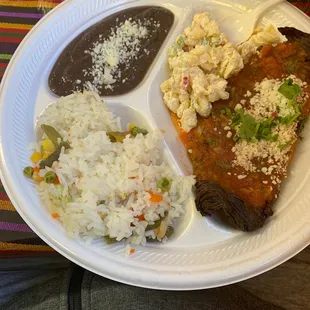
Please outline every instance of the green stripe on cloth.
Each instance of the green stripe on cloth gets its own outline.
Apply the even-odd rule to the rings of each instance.
[[[5,193],[5,190],[3,186],[0,186],[0,193],[4,193],[3,192]]]
[[[6,60],[10,60],[12,57],[12,55],[10,54],[0,54],[0,61],[2,59]]]
[[[1,36],[6,37],[25,37],[26,34],[20,33],[14,33],[0,32],[0,38]]]
[[[4,0],[0,0],[0,12],[10,12],[25,13],[41,13],[42,15],[42,7],[26,7],[20,8],[22,7],[6,6],[1,6],[1,2]],[[52,9],[47,8],[44,9],[44,14],[45,14]],[[43,5],[45,4],[44,2]]]

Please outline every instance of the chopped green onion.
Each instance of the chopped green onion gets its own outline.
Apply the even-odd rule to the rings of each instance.
[[[232,116],[232,112],[230,108],[226,107],[225,109],[226,111],[226,115],[230,117]]]
[[[223,115],[227,115],[228,117],[232,117],[232,112],[230,108],[228,107],[220,109],[220,113]]]
[[[274,134],[276,135],[271,136],[270,141],[274,142],[278,140],[279,136],[279,134]]]
[[[240,139],[240,137],[238,136],[234,136],[233,139],[234,142],[238,142]]]
[[[281,152],[291,145],[293,142],[294,144],[295,139],[294,138],[289,141],[280,145],[279,146]]]
[[[279,145],[279,148],[281,152],[287,148],[290,144],[288,141],[287,143],[286,143]]]
[[[238,109],[232,121],[231,127],[234,128],[237,126],[239,126],[237,130],[237,135],[232,139],[236,142],[242,139],[251,142],[255,142],[261,140],[275,141],[278,139],[278,135],[272,135],[272,128],[278,124],[274,121],[274,117],[270,117],[266,120],[258,122],[249,114],[245,114],[243,109]]]
[[[297,112],[296,114],[292,116],[287,125],[291,125],[296,119],[297,121],[297,119],[301,114],[301,112]]]
[[[298,119],[298,118],[301,114],[301,112],[297,112],[297,113],[292,115],[288,115],[284,117],[279,117],[278,119],[281,124],[287,125],[291,125],[294,121]]]
[[[241,118],[241,114],[243,110],[242,109],[238,109],[240,110],[237,110],[232,120],[232,122],[231,127],[234,128],[241,123],[242,119]]]

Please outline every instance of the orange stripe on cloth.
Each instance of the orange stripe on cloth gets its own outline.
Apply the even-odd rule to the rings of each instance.
[[[21,24],[9,23],[0,23],[0,28],[16,29],[20,29],[29,30],[34,26],[32,25]]]
[[[23,39],[23,37],[12,37],[0,36],[0,42],[7,43],[20,43]]]
[[[57,252],[55,250],[54,252],[48,251],[42,251],[38,252],[34,251],[17,251],[11,250],[1,251],[0,249],[0,259],[11,259],[12,257],[16,257],[16,255],[22,256],[23,255],[27,255],[27,257],[40,255],[41,258],[43,254],[44,255],[48,255],[48,256],[52,255],[56,255]]]
[[[25,252],[23,251],[32,252],[54,252],[54,250],[48,246],[38,245],[30,245],[18,244],[10,243],[0,242],[0,251],[16,251]]]
[[[29,7],[38,8],[53,8],[57,6],[57,5],[62,2],[60,0],[57,2],[51,2],[38,0],[36,1],[19,1],[5,0],[1,0],[0,3],[0,7],[2,6],[21,7]]]
[[[19,29],[1,28],[0,26],[0,32],[9,34],[10,33],[15,33],[26,34],[30,31],[27,29]]]
[[[13,205],[10,201],[2,201],[4,200],[0,201],[0,210],[11,211],[16,211]]]

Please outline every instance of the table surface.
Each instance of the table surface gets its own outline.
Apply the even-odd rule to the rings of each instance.
[[[273,270],[262,275],[235,285],[229,286],[232,294],[235,287],[243,288],[253,295],[253,298],[258,298],[285,309],[310,309],[310,246],[287,262]],[[61,2],[63,0],[0,0],[0,83],[5,70],[15,50],[24,37],[37,21]],[[57,255],[54,250],[49,247],[39,238],[30,229],[21,218],[14,208],[7,195],[0,180],[0,259],[12,259],[12,257],[28,255],[27,256]],[[310,0],[303,1],[289,1],[292,3],[309,15],[310,15]],[[252,307],[248,305],[247,309]]]

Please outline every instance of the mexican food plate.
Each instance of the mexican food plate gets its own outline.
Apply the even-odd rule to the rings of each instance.
[[[309,171],[310,134],[307,119],[310,109],[310,22],[308,17],[286,2],[277,5],[263,16],[250,38],[236,47],[221,30],[221,20],[228,16],[240,17],[261,1],[194,1],[190,4],[183,0],[149,1],[77,0],[63,3],[41,20],[27,36],[16,52],[4,76],[0,90],[1,116],[1,178],[11,200],[27,224],[48,244],[70,260],[99,275],[128,284],[155,289],[187,290],[217,287],[244,280],[274,268],[310,244]]]

